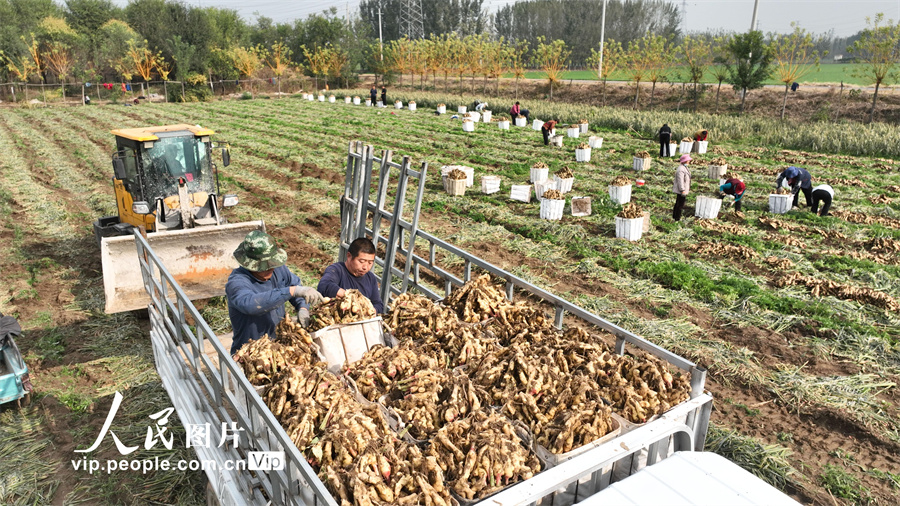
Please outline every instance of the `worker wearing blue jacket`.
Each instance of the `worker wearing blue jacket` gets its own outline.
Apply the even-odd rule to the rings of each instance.
[[[380,294],[378,278],[371,270],[374,264],[376,250],[372,240],[362,237],[352,241],[348,248],[346,261],[332,264],[327,268],[317,286],[317,290],[326,297],[343,297],[346,290],[355,289],[370,300],[376,312],[380,314],[384,312],[384,305]]]
[[[776,183],[776,189],[781,187],[784,180],[787,180],[793,194],[793,198],[792,207],[798,207],[799,197],[800,190],[804,193],[807,207],[812,206],[812,193],[811,176],[809,172],[805,169],[793,166],[788,166],[778,177]]]
[[[302,286],[301,280],[286,267],[287,253],[276,246],[274,238],[264,232],[256,230],[249,233],[232,254],[240,266],[232,271],[225,286],[229,316],[233,329],[232,356],[247,342],[258,339],[265,334],[274,338],[277,323],[285,317],[285,303],[289,302],[297,311],[299,321],[305,328],[309,322],[309,307],[322,302],[322,295],[312,287]]]

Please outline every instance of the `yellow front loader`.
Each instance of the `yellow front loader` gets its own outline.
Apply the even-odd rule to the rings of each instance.
[[[116,140],[116,151],[113,156],[113,182],[118,215],[102,217],[94,222],[94,232],[100,246],[107,314],[147,307],[148,299],[144,286],[133,237],[133,229],[138,228],[145,232],[151,247],[191,300],[223,295],[228,275],[238,265],[231,254],[249,231],[266,229],[262,221],[227,224],[220,210],[238,204],[236,195],[220,196],[217,166],[212,160],[213,154],[221,148],[222,165],[230,165],[229,146],[214,146],[210,139],[214,132],[199,126],[180,125],[112,130]]]

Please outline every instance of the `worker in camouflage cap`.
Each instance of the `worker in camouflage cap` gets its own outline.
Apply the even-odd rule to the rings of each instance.
[[[231,349],[232,356],[246,343],[266,335],[274,338],[277,323],[285,317],[285,302],[289,302],[297,311],[298,321],[305,327],[309,322],[309,308],[323,301],[321,294],[311,287],[303,286],[301,280],[286,267],[287,255],[284,249],[278,248],[275,239],[263,231],[251,231],[232,254],[240,266],[232,271],[226,284],[226,293],[229,315],[234,333]]]

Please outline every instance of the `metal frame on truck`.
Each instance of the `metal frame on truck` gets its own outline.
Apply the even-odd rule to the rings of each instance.
[[[395,164],[390,150],[375,158],[373,148],[354,141],[348,151],[347,179],[342,200],[341,260],[351,240],[367,234],[385,249],[376,258],[382,269],[382,289],[388,304],[391,295],[414,289],[436,299],[442,297],[425,282],[426,275],[443,283],[445,294],[470,278],[475,267],[506,281],[506,294],[511,300],[517,292],[555,307],[555,324],[560,327],[566,314],[584,324],[597,326],[616,336],[616,351],[624,354],[628,345],[648,352],[693,375],[691,397],[658,418],[503,491],[482,503],[495,505],[572,504],[617,480],[678,451],[703,450],[713,397],[703,391],[706,370],[516,276],[418,229],[418,218],[426,180],[427,162],[417,171],[411,169],[408,156]],[[181,421],[184,425],[208,423],[217,442],[225,428],[243,430],[238,445],[196,449],[199,460],[216,463],[205,468],[211,492],[223,504],[337,504],[238,366],[143,237],[134,232],[144,284],[150,296],[151,336],[156,366]],[[284,452],[284,468],[266,471],[229,470],[227,462],[247,461],[250,451]],[[439,265],[439,259],[454,256],[464,262],[462,278]],[[416,186],[412,218],[402,219],[407,201],[406,189],[411,179]],[[372,200],[372,175],[378,165],[377,193]],[[420,244],[429,251],[427,258],[414,254]],[[395,265],[402,256],[402,270]],[[389,188],[395,180],[399,186]]]

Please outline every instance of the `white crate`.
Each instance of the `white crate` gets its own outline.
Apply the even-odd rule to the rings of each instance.
[[[589,131],[589,123],[579,123],[578,126],[581,134],[587,134]]]
[[[445,188],[448,194],[454,196],[461,196],[465,194],[466,184],[466,180],[464,179],[457,180],[446,178],[446,183]]]
[[[549,140],[551,145],[555,147],[562,147],[563,143],[564,137],[560,135],[552,135]]]
[[[594,136],[590,136],[588,142],[590,147],[594,149],[598,149],[602,148],[603,138],[601,137]]]
[[[510,194],[510,199],[524,202],[529,203],[531,199],[531,193],[532,189],[531,185],[511,185]]]
[[[446,112],[446,106],[444,105],[440,105],[442,106],[437,106],[437,112],[440,114],[445,114]]]
[[[532,126],[533,130],[538,131],[542,129],[544,122],[540,120],[536,119],[535,119]]]
[[[793,198],[793,194],[780,195],[782,194],[769,194],[769,211],[776,214],[784,214],[791,210]]]
[[[722,201],[721,199],[703,196],[698,196],[696,201],[695,210],[695,216],[704,219],[715,219],[720,211]]]
[[[714,180],[720,179],[726,174],[727,170],[727,164],[723,165],[709,165],[707,177]]]
[[[353,104],[356,105],[360,105],[361,103],[361,101],[360,97],[354,97],[353,100]]]
[[[580,128],[576,126],[572,127],[568,127],[567,130],[567,136],[571,138],[578,138],[580,133]]]
[[[385,345],[385,339],[382,327],[382,318],[380,316],[359,322],[332,325],[311,333],[312,338],[320,350],[329,369],[333,372],[338,372],[346,364],[352,364],[359,360],[369,349],[378,344]]]
[[[442,166],[441,171],[442,177],[448,175],[452,170],[457,169],[463,171],[466,175],[466,186],[471,188],[474,184],[474,168],[466,166],[456,165],[450,165],[448,166]]]
[[[312,94],[308,94],[307,97],[308,101],[313,101],[315,100],[315,96]]]
[[[330,95],[328,99],[329,103],[334,103],[336,101],[336,97],[334,95]]]
[[[697,141],[698,147],[697,153],[699,154],[703,154],[707,153],[708,147],[708,141]]]
[[[373,105],[371,99],[366,99],[365,102],[366,106],[371,106]]]
[[[481,176],[481,184],[483,193],[488,194],[499,192],[500,188],[501,180],[500,176]]]
[[[352,97],[348,96],[346,96],[344,97],[344,101],[347,105],[348,104],[352,103]]]
[[[416,102],[412,102],[412,101],[408,103],[408,109],[411,111],[416,111],[417,107],[417,106]]]
[[[325,102],[326,97],[323,95],[318,95],[318,101],[321,102]]]
[[[482,113],[482,122],[487,123],[491,122],[492,115],[492,111],[488,110],[483,110]]]
[[[549,169],[547,168],[541,168],[531,167],[530,172],[529,181],[533,183],[535,182],[542,181],[548,179]]]
[[[462,122],[462,127],[463,131],[468,132],[474,132],[475,128],[475,125],[473,121],[467,119]]]
[[[635,171],[649,170],[652,158],[641,158],[633,157],[633,167]]]
[[[571,199],[571,203],[570,210],[572,216],[587,216],[591,215],[592,210],[591,205],[591,198],[578,196],[578,197],[573,196]]]
[[[538,181],[534,183],[535,194],[536,198],[541,199],[543,198],[543,193],[548,190],[552,189],[556,189],[556,182],[551,180],[544,180],[542,181]]]
[[[554,180],[556,183],[556,187],[560,192],[565,193],[572,191],[572,189],[574,182],[574,177],[570,178],[561,178],[554,174]]]
[[[395,108],[398,109],[403,109],[403,105],[402,101],[396,101],[394,104]]]
[[[515,126],[520,127],[525,127],[527,124],[527,120],[525,117],[519,116],[520,117],[516,117],[514,122]]]
[[[540,218],[548,220],[561,220],[565,205],[565,199],[558,200],[554,199],[541,199],[540,208]]]
[[[686,141],[682,141],[679,146],[679,150],[681,154],[690,153],[692,149],[693,145],[693,141],[688,142]]]
[[[576,148],[575,152],[576,162],[590,162],[591,154],[591,148]]]
[[[481,118],[481,114],[479,112],[475,111],[471,111],[467,113],[466,112],[466,117],[474,122],[479,122]]]
[[[504,121],[502,120],[497,122],[498,126],[500,130],[509,130],[510,128],[510,121]]]
[[[458,114],[465,114],[467,111],[467,107],[465,106],[458,106]]]
[[[642,236],[644,220],[643,217],[630,219],[616,216],[615,219],[615,228],[616,238],[623,238],[632,241],[638,241]]]
[[[676,156],[677,152],[678,144],[674,143],[670,143],[669,146],[669,157],[673,157]]]
[[[623,186],[613,186],[611,184],[608,188],[610,199],[615,203],[619,205],[623,205],[631,201],[632,187],[631,184]]]

